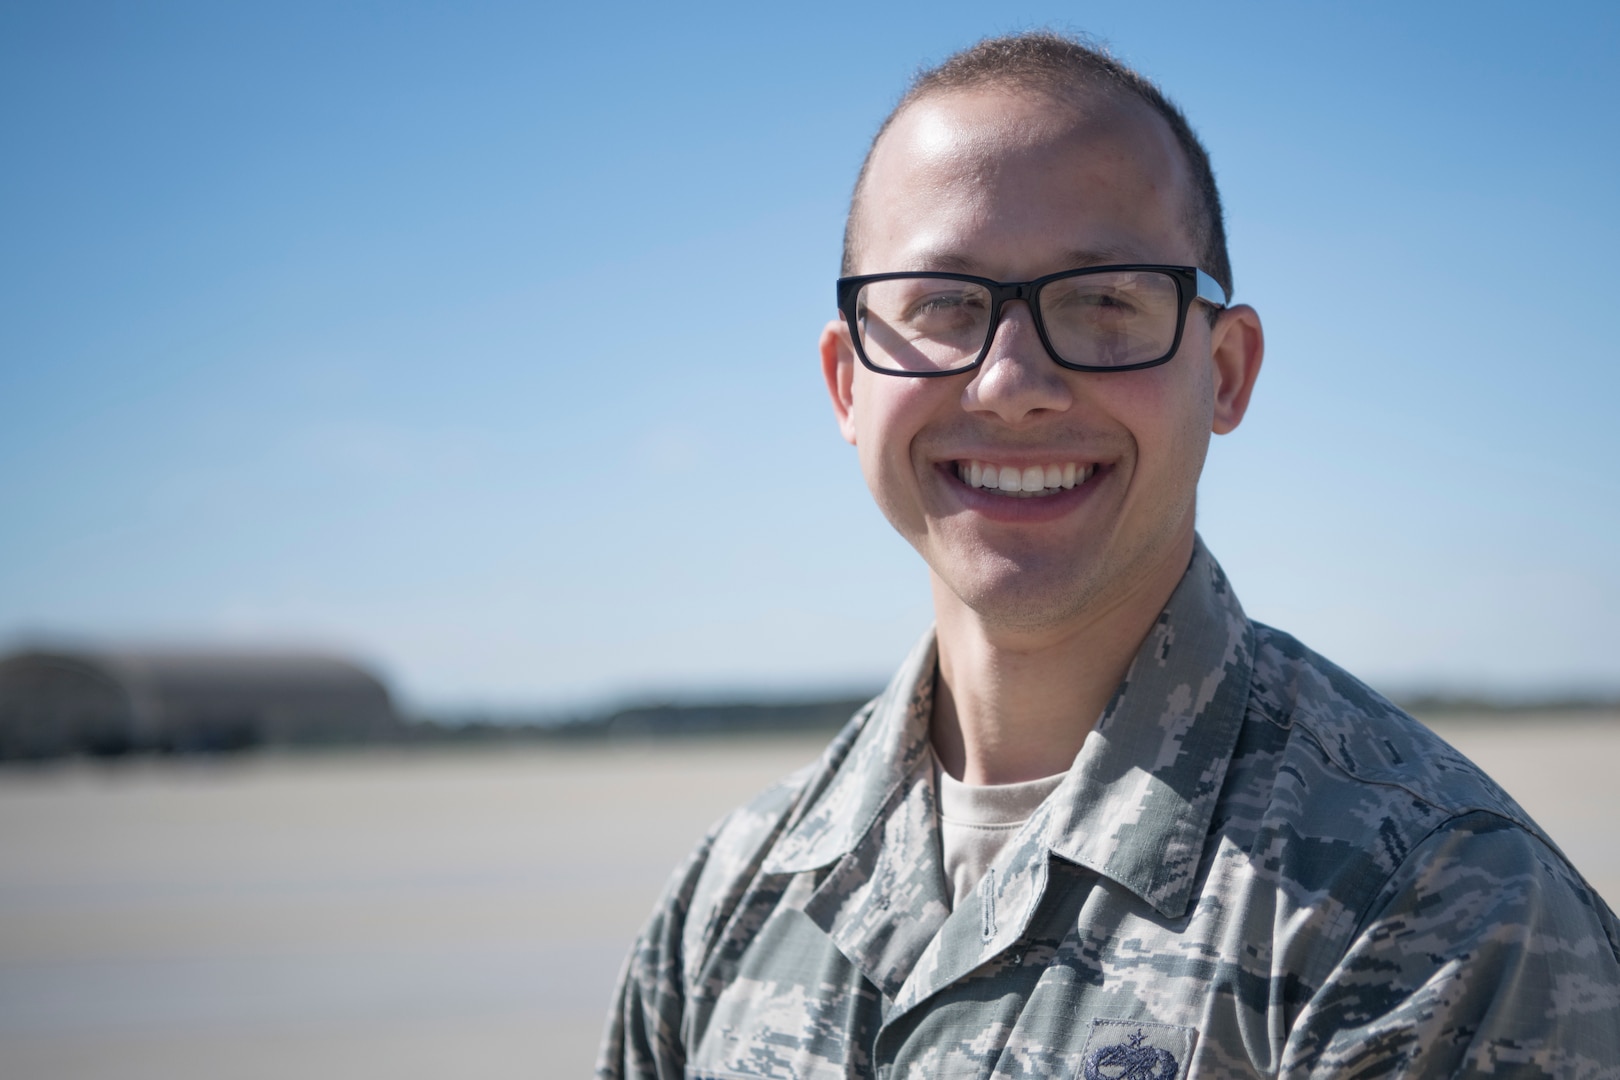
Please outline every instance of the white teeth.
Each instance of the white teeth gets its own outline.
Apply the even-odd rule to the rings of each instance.
[[[956,463],[958,477],[970,486],[1017,497],[1039,497],[1084,484],[1094,472],[1095,465],[1080,466],[1072,462],[1020,468],[997,465],[977,460]]]

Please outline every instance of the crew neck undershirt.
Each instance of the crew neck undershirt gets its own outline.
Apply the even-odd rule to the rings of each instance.
[[[977,888],[986,871],[1046,798],[1059,786],[1066,773],[1014,784],[988,785],[969,785],[948,776],[935,757],[934,764],[943,866],[954,909]]]

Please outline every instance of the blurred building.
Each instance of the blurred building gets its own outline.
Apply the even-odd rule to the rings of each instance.
[[[398,734],[400,724],[385,685],[354,662],[333,656],[245,652],[39,649],[0,658],[0,759],[35,759],[77,754],[109,756],[133,752],[218,752],[267,745],[358,743],[388,739]]]

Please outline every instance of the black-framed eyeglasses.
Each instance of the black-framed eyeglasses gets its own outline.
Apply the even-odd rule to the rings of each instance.
[[[936,377],[974,370],[985,360],[1007,301],[1027,302],[1039,338],[1054,362],[1076,371],[1132,371],[1168,362],[1179,347],[1188,311],[1195,299],[1222,310],[1229,302],[1224,289],[1204,270],[1188,266],[1133,264],[1089,267],[1058,272],[1025,282],[1000,282],[972,275],[938,272],[883,273],[840,278],[837,283],[838,304],[863,365],[876,372],[909,377]]]

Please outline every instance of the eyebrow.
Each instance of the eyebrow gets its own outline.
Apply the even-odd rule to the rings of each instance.
[[[1135,263],[1147,261],[1138,254],[1116,247],[1104,247],[1093,249],[1072,249],[1065,253],[1064,257],[1069,266],[1076,268],[1086,266]]]
[[[1085,249],[1071,249],[1063,253],[1061,266],[1055,267],[1053,271],[1105,265],[1144,262],[1138,255],[1116,247],[1102,247]],[[935,252],[925,251],[918,253],[915,261],[917,268],[941,272],[963,273],[985,276],[977,263],[963,255],[952,251],[946,250]]]

